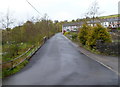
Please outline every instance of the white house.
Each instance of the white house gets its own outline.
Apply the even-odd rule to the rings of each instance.
[[[77,22],[75,23],[67,23],[62,25],[62,34],[64,31],[73,32],[77,32],[79,30],[77,29],[81,27],[83,23],[81,22]]]
[[[113,18],[101,19],[97,19],[93,22],[93,20],[87,21],[88,25],[93,26],[93,23],[100,23],[102,26],[106,27],[115,28],[120,27],[120,17],[111,17]],[[83,22],[77,22],[73,23],[67,23],[62,25],[62,33],[65,31],[70,31],[73,32],[71,31],[75,32],[79,30],[77,29],[80,28],[82,26]]]

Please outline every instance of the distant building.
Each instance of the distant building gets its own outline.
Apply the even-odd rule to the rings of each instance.
[[[115,28],[120,27],[120,17],[110,17],[112,18],[100,19],[96,19],[95,18],[94,23],[92,19],[89,21],[87,21],[87,24],[91,26],[93,26],[93,22],[94,24],[99,23],[102,25],[102,26],[111,28]],[[83,22],[77,22],[73,23],[67,23],[62,25],[62,33],[67,31],[68,32],[77,32],[80,27],[82,26]]]
[[[67,23],[62,25],[62,33],[65,31],[70,32],[68,31],[73,32],[77,32],[80,27],[82,26],[83,22],[78,22],[74,23]]]

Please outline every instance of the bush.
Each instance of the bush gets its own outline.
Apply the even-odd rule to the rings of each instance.
[[[72,33],[72,38],[74,41],[77,37],[78,36],[77,33]]]
[[[80,28],[80,30],[78,34],[78,39],[81,41],[79,42],[83,44],[81,45],[85,45],[90,32],[91,32],[91,26],[86,25],[88,24],[83,24],[82,28]]]
[[[65,36],[71,33],[69,32],[65,32],[64,34]]]
[[[3,52],[7,52],[5,53],[7,54],[3,55],[3,60],[7,60],[7,58],[11,58],[11,60],[14,56],[18,55],[19,46],[16,44],[11,44],[7,47],[3,46]]]
[[[119,30],[120,30],[120,27],[116,28]]]
[[[91,32],[91,33],[87,39],[86,44],[88,46],[91,48],[94,48],[96,46],[97,42],[97,41],[101,41],[103,43],[111,42],[111,37],[108,31],[107,32],[107,28],[104,28],[102,25],[98,24],[96,25],[98,26],[93,27],[92,31]]]

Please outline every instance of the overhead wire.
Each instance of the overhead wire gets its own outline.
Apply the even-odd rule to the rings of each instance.
[[[42,16],[42,15],[31,3],[27,0],[26,0],[29,5],[40,15]]]

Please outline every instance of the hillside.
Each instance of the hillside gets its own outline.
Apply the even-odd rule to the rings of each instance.
[[[118,16],[120,17],[120,13],[119,15],[117,14],[115,15],[114,15],[102,16],[99,18],[103,19],[115,17],[119,17]]]

